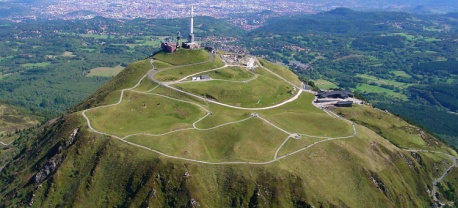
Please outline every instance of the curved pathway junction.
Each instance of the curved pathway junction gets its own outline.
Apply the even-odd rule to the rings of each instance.
[[[157,87],[162,86],[199,99],[219,105],[231,108],[243,110],[251,110],[255,111],[273,109],[294,101],[305,91],[303,86],[298,86],[265,67],[256,59],[257,65],[289,84],[299,89],[295,96],[278,104],[270,106],[258,108],[247,108],[230,105],[193,94],[176,88],[170,85],[181,82],[185,82],[188,78],[196,75],[226,68],[226,67],[235,66],[226,64],[222,67],[199,72],[185,77],[177,81],[167,82],[161,82],[154,77],[157,73],[168,70],[173,69],[178,67],[170,67],[159,70],[155,70],[154,62],[151,62],[153,68],[146,73],[133,87],[122,90],[120,97],[118,102],[114,104],[96,107],[82,111],[82,115],[86,119],[89,129],[96,133],[118,139],[128,144],[154,152],[164,157],[203,164],[214,165],[244,164],[253,165],[263,165],[270,164],[301,152],[321,143],[335,140],[348,139],[354,137],[357,133],[354,123],[340,116],[329,110],[323,109],[329,116],[348,122],[352,125],[353,134],[342,137],[325,137],[289,132],[275,125],[256,113],[252,113],[250,117],[237,121],[223,124],[207,129],[200,129],[195,125],[211,114],[209,110],[202,106],[196,103],[185,101],[159,94],[152,93]],[[282,144],[278,147],[272,160],[263,162],[232,161],[224,162],[211,162],[169,155],[154,149],[130,142],[125,139],[136,135],[155,136],[161,136],[180,131],[192,130],[207,131],[224,126],[246,121],[253,118],[257,118],[288,135]],[[125,91],[130,91],[152,95],[165,97],[177,101],[189,103],[197,106],[203,109],[207,114],[192,124],[193,128],[188,128],[172,131],[162,134],[150,134],[142,133],[129,135],[123,138],[103,132],[98,131],[92,127],[91,122],[85,112],[95,109],[119,105],[123,99]],[[303,136],[306,137],[322,139],[302,148],[290,153],[281,156],[277,155],[290,138],[299,139]],[[430,194],[437,203],[440,203],[436,196],[437,190],[437,184],[442,181],[445,177],[453,168],[457,167],[457,157],[443,152],[424,150],[410,150],[404,149],[404,151],[413,152],[426,152],[447,155],[454,163],[438,178],[433,181],[433,190]],[[146,77],[155,82],[159,85],[145,92],[134,91]],[[213,61],[214,58],[212,54],[209,60],[202,62],[179,66],[180,67],[196,65]],[[255,78],[243,81],[236,82],[247,82],[256,79],[258,75],[255,75]],[[2,145],[10,145],[1,142]],[[212,81],[211,79],[206,81]]]

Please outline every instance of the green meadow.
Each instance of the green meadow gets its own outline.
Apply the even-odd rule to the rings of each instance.
[[[298,92],[293,90],[293,87],[287,83],[271,74],[260,75],[257,79],[246,83],[235,83],[222,81],[218,80],[214,81],[194,82],[179,83],[174,85],[176,87],[183,90],[197,95],[206,97],[223,103],[241,107],[263,107],[278,104],[294,96]]]
[[[201,72],[207,70],[215,69],[224,66],[224,62],[218,57],[220,56],[215,56],[213,60],[209,60],[201,62],[197,62],[194,64],[186,66],[181,66],[168,70],[160,72],[155,75],[155,78],[160,81],[172,81],[181,79],[187,76]]]
[[[118,66],[112,67],[98,67],[90,70],[90,73],[85,76],[89,77],[97,76],[108,77],[113,77],[117,75],[119,73],[125,68],[119,65]]]

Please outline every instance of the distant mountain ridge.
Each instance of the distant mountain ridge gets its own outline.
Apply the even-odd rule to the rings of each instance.
[[[335,1],[337,0],[323,1],[313,0],[305,2],[310,4],[310,10],[305,13],[316,13],[316,12],[329,10],[338,7],[347,7],[358,10],[367,11],[371,11],[375,10],[382,11],[401,11],[413,13],[428,14],[441,14],[449,12],[458,12],[458,2],[453,0],[442,0],[438,1],[426,0],[415,1],[411,0],[403,1],[386,0],[382,1],[368,0],[370,1],[357,0],[353,0]],[[17,18],[25,17],[31,15],[35,15],[39,18],[43,17],[43,10],[45,10],[47,6],[57,4],[57,1],[43,0],[16,0],[10,1],[0,2],[0,18],[3,18],[15,16]],[[46,18],[63,18],[66,14],[67,18],[79,13],[77,9],[76,11],[72,11],[68,14],[62,13],[56,13],[50,12],[45,15]],[[228,6],[232,4],[236,5],[241,2],[234,1],[223,6],[211,6],[212,10],[207,10],[211,13],[215,13],[215,15],[210,14],[211,16],[218,17],[218,11],[214,11],[213,9],[218,9],[222,11]],[[292,8],[295,2],[304,3],[304,0],[289,0],[284,3],[292,3],[288,6]],[[176,6],[172,5],[171,4],[170,9],[176,9],[180,8],[179,1]],[[105,11],[117,11],[109,6],[106,6]],[[134,0],[130,0],[130,3],[141,3]],[[84,11],[83,15],[77,15],[78,18],[84,17]],[[123,18],[129,18],[132,17],[128,15]],[[288,12],[282,12],[282,14],[288,14]],[[29,9],[35,7],[33,11]],[[238,14],[238,12],[233,12],[233,14]],[[181,1],[181,3],[186,3],[185,1]],[[252,2],[256,4],[260,2]],[[93,13],[97,13],[94,9]],[[263,11],[255,11],[259,13]],[[172,18],[169,16],[165,18]]]
[[[385,31],[390,29],[394,29],[393,24],[400,21],[405,21],[409,18],[413,18],[412,14],[401,12],[365,12],[357,11],[347,8],[337,8],[333,10],[313,15],[301,15],[293,17],[281,17],[270,19],[266,25],[252,32],[254,34],[261,32],[284,33],[301,33],[313,31],[318,31],[330,33],[355,33],[363,31],[369,32],[372,31]]]

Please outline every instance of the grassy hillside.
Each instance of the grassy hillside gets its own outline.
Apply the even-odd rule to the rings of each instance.
[[[206,96],[212,99],[214,99],[223,103],[244,107],[262,107],[277,104],[294,96],[293,87],[272,75],[263,75],[252,81],[245,83],[243,82],[237,83],[221,81],[195,82],[181,83],[173,85],[188,92],[198,95]]]
[[[247,70],[240,67],[229,67],[224,69],[210,72],[206,73],[202,73],[195,76],[200,76],[206,74],[208,74],[212,79],[216,79],[232,81],[248,81],[254,78],[255,78],[255,74],[250,72]]]
[[[199,107],[189,103],[181,102],[158,96],[130,92],[125,94],[123,101],[119,105],[91,110],[87,114],[93,124],[94,128],[122,137],[132,134],[139,133],[154,133],[158,134],[181,128],[191,127],[191,123],[197,120],[205,114]]]
[[[175,66],[201,62],[209,59],[210,57],[209,53],[202,49],[193,51],[191,50],[180,49],[173,53],[169,53],[161,52],[155,55],[154,58],[163,62],[168,63]]]
[[[118,66],[112,67],[99,67],[91,69],[89,74],[85,75],[88,77],[96,76],[109,77],[113,77],[115,76],[125,68],[119,65]]]
[[[135,136],[127,138],[128,141],[158,150],[167,154],[182,157],[213,162],[236,161],[241,161],[262,162],[271,160],[277,148],[288,135],[276,129],[273,129],[268,125],[259,120],[251,119],[244,122],[207,131],[198,131],[192,130],[182,131],[162,136],[156,137]]]
[[[422,163],[417,162],[411,155],[400,150],[367,128],[358,127],[362,134],[354,139],[325,143],[296,156],[266,166],[240,165],[208,165],[163,158],[152,152],[109,138],[91,133],[84,125],[75,145],[58,155],[65,155],[65,159],[55,174],[42,184],[39,189],[31,181],[33,174],[50,158],[57,152],[51,151],[79,124],[83,124],[81,117],[76,114],[64,117],[59,125],[49,130],[47,136],[28,142],[31,152],[10,165],[1,173],[2,201],[5,206],[28,203],[34,194],[34,206],[136,206],[171,206],[191,206],[192,198],[202,206],[247,206],[251,204],[288,207],[310,204],[315,206],[384,207],[425,207],[431,203],[424,184],[429,184],[431,179],[430,173],[434,158],[426,154],[422,156]],[[378,189],[373,180],[381,182]],[[60,132],[54,131],[60,127]],[[185,177],[187,171],[190,175]]]
[[[151,68],[148,61],[141,61],[130,65],[112,80],[70,113],[56,120],[53,124],[36,130],[36,137],[21,136],[16,144],[21,153],[0,172],[0,201],[3,207],[19,206],[54,207],[68,206],[89,207],[312,207],[429,207],[434,200],[427,194],[433,187],[433,180],[443,174],[452,164],[449,156],[432,152],[410,151],[406,149],[434,150],[457,155],[453,150],[432,137],[392,115],[366,106],[337,110],[340,114],[351,119],[354,123],[338,118],[313,106],[313,95],[303,92],[298,98],[278,107],[263,109],[240,109],[179,92],[163,83],[159,86],[146,78],[142,79]],[[453,201],[456,178],[453,172],[447,176],[441,189],[441,200]],[[266,78],[271,79],[272,73],[257,73],[259,79]],[[273,82],[258,82],[258,85],[282,85],[281,81]],[[239,93],[240,98],[249,100],[251,95]],[[45,170],[51,170],[49,175],[39,177]],[[164,72],[180,69],[171,67]],[[205,89],[211,92],[216,85]],[[233,74],[241,74],[235,67]],[[292,77],[285,70],[283,76]],[[228,89],[238,85],[226,85]],[[73,137],[76,128],[78,133]]]
[[[263,66],[271,70],[282,77],[293,83],[298,86],[301,86],[300,82],[297,75],[293,74],[289,69],[283,66],[278,65],[263,59],[259,59],[259,61],[261,64]]]
[[[224,62],[218,57],[220,56],[217,56],[213,59],[203,60],[203,62],[198,62],[191,64],[187,66],[182,66],[178,67],[173,70],[169,70],[160,72],[155,75],[155,78],[160,81],[173,81],[178,80],[190,75],[203,71],[213,69],[224,66]],[[178,54],[173,54],[176,55]]]
[[[105,99],[109,100],[114,98],[115,99],[119,98],[119,90],[126,88],[133,87],[138,81],[142,77],[149,71],[152,67],[148,60],[143,60],[131,64],[128,66],[115,77],[84,101],[72,109],[73,111],[78,110],[86,109],[92,107],[96,104],[103,104]]]
[[[394,116],[388,112],[380,110],[367,106],[360,106],[352,108],[341,108],[335,109],[339,114],[371,129],[397,146],[402,148],[415,149],[420,148],[432,150],[447,151],[445,152],[453,153],[449,146],[444,144],[423,130],[410,124],[398,117]]]
[[[38,118],[31,116],[24,112],[22,112],[9,105],[0,105],[0,135],[6,136],[6,134],[13,133],[18,130],[21,130],[33,127],[40,123],[38,119]],[[1,136],[0,139],[2,138]]]

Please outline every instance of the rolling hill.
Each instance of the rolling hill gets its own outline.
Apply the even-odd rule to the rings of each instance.
[[[256,68],[228,62],[227,54],[207,54],[203,49],[169,54],[158,54],[152,59],[132,63],[109,82],[65,115],[48,125],[36,130],[36,136],[20,137],[17,142],[20,153],[0,171],[0,200],[3,207],[18,206],[143,207],[425,207],[440,203],[452,205],[458,197],[456,192],[458,172],[455,168],[458,154],[450,147],[418,128],[387,112],[361,105],[346,109],[319,109],[312,104],[315,95],[305,90],[295,74],[285,68],[255,57]]]

